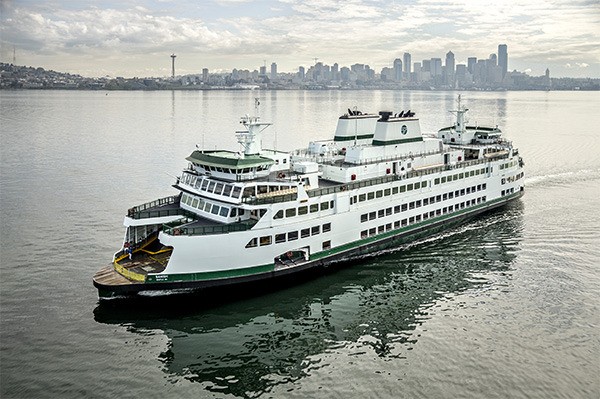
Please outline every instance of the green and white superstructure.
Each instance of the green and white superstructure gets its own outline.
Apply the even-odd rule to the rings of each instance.
[[[128,296],[178,289],[193,290],[212,289],[287,277],[293,274],[360,257],[413,240],[460,223],[480,213],[507,203],[523,194],[523,161],[511,142],[504,140],[498,127],[467,126],[460,98],[454,125],[438,131],[437,135],[424,135],[413,111],[381,112],[377,115],[350,110],[340,118],[333,139],[308,143],[308,148],[287,152],[262,149],[262,133],[269,125],[255,116],[243,116],[240,122],[243,130],[236,132],[241,151],[195,151],[187,158],[188,164],[174,185],[178,194],[129,209],[124,221],[126,229],[122,247],[113,257],[113,262],[93,276],[101,298]]]

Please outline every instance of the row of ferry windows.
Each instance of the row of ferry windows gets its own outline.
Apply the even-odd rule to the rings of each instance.
[[[361,222],[365,222],[379,218],[406,211],[409,209],[413,209],[454,198],[457,197],[469,194],[486,189],[486,183],[475,186],[469,187],[468,188],[446,193],[421,200],[413,201],[409,203],[387,208],[388,209],[382,209],[376,212],[375,211],[367,213],[361,215]]]
[[[245,210],[240,208],[230,208],[225,206],[221,206],[204,201],[203,199],[186,194],[183,194],[181,201],[185,204],[192,207],[205,212],[224,217],[232,217],[241,216],[245,214]]]
[[[439,216],[454,212],[486,201],[486,196],[481,197],[445,207],[432,211],[417,215],[390,223],[389,223],[361,231],[360,235],[361,239],[369,237],[403,227]]]
[[[395,195],[401,193],[427,187],[427,181],[423,181],[395,187],[379,190],[353,196],[350,200],[351,205],[355,203],[360,202],[381,198],[385,196]]]
[[[484,168],[473,170],[467,172],[463,172],[452,175],[434,179],[434,183],[435,185],[453,181],[465,178],[476,176],[481,174],[490,173],[490,167]]]
[[[502,190],[501,192],[501,196],[505,196],[508,195],[513,194],[515,189],[513,188],[509,188],[511,189]]]
[[[289,208],[284,210],[280,210],[274,215],[273,219],[282,219],[285,214],[285,218],[294,217],[297,215],[304,215],[310,212],[311,213],[318,212],[319,210],[323,211],[324,210],[333,209],[335,202],[332,200],[323,202],[300,207],[296,208]]]
[[[512,162],[505,163],[500,165],[499,168],[501,170],[507,168],[509,168],[516,165],[517,163],[517,161],[510,161]]]
[[[233,186],[228,184],[207,179],[203,179],[197,176],[186,173],[182,176],[182,182],[186,184],[201,190],[219,195],[228,196],[235,198],[239,198],[241,192],[241,188],[237,186]]]
[[[274,237],[275,244],[294,241],[300,238],[306,238],[320,234],[321,232],[325,233],[331,231],[331,223],[326,223],[322,225],[322,231],[320,225],[309,228],[302,229],[299,231],[293,231],[285,233],[276,234]],[[248,248],[271,245],[273,242],[273,236],[269,235],[267,236],[257,237],[253,238],[247,243],[245,247]]]

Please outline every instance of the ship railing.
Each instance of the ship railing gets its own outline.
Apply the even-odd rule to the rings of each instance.
[[[363,180],[344,183],[329,187],[318,188],[307,190],[308,197],[318,197],[324,195],[337,193],[341,192],[390,182],[410,179],[416,177],[424,176],[445,171],[464,169],[468,167],[489,162],[491,159],[477,159],[462,162],[455,164],[436,166],[429,168],[411,171],[403,174],[382,176]],[[297,195],[280,195],[267,198],[258,198],[252,197],[244,199],[244,202],[253,205],[257,205],[296,201]],[[493,159],[499,159],[508,158],[509,154],[504,153],[496,157],[492,155]]]
[[[176,195],[162,198],[130,208],[128,211],[128,216],[132,218],[137,219],[151,217],[156,217],[154,216],[145,216],[144,211],[147,211],[157,207],[179,203],[181,196],[180,194]],[[162,216],[168,216],[167,214]]]
[[[234,232],[250,230],[256,223],[256,221],[247,221],[229,224],[225,224],[205,226],[187,227],[183,224],[174,222],[166,224],[163,224],[163,233],[174,236],[181,235],[186,236],[207,235],[224,234]]]

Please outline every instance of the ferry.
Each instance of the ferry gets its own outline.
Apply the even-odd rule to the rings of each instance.
[[[454,124],[429,135],[422,133],[418,119],[413,111],[366,113],[351,109],[339,118],[333,139],[310,142],[307,148],[286,152],[262,148],[262,133],[272,124],[260,121],[257,104],[255,115],[241,117],[241,130],[235,132],[241,151],[195,149],[187,159],[188,164],[174,184],[178,194],[129,208],[124,220],[125,232],[122,246],[113,256],[113,261],[94,274],[93,281],[101,299],[153,296],[180,291],[222,290],[277,280],[311,270],[316,271],[334,264],[347,264],[349,260],[379,253],[457,225],[479,214],[504,205],[524,194],[524,162],[512,142],[504,140],[500,128],[469,125],[459,95]]]

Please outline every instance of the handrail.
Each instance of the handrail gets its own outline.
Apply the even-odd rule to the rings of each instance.
[[[414,177],[423,176],[448,170],[460,169],[479,164],[483,164],[489,162],[491,158],[500,159],[508,158],[509,154],[507,153],[496,156],[492,155],[489,159],[479,159],[461,162],[460,164],[437,166],[432,168],[419,170],[414,170],[401,175],[393,175],[381,176],[363,180],[344,183],[340,183],[336,186],[312,189],[307,191],[308,197],[317,197],[322,195],[331,194],[363,187],[367,187],[388,182],[409,179]],[[245,198],[243,202],[252,205],[257,205],[296,201],[297,195],[281,195],[268,198]]]
[[[178,203],[180,199],[180,194],[176,195],[162,198],[130,208],[128,211],[127,215],[133,219],[137,219],[151,217],[157,217],[155,216],[142,216],[142,212],[154,207],[172,204]],[[160,215],[163,216],[170,216],[168,215]],[[152,210],[147,212],[153,212]]]
[[[251,222],[241,222],[229,224],[224,224],[208,226],[188,227],[184,227],[180,224],[175,225],[163,224],[163,233],[174,236],[180,235],[189,236],[201,235],[224,234],[232,232],[251,230],[250,229],[257,223],[253,221]]]

